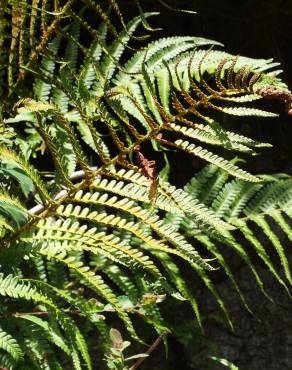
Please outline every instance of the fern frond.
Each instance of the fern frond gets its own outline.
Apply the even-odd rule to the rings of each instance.
[[[292,230],[288,222],[288,221],[285,220],[285,216],[284,218],[285,213],[289,215],[289,211],[288,211],[285,209],[284,208],[284,215],[282,213],[280,210],[274,210],[270,213],[269,214],[272,218],[279,226],[285,233],[290,241],[292,240]]]
[[[259,115],[269,117],[275,116],[275,114],[257,109],[246,107],[229,107],[217,105],[216,101],[235,98],[233,102],[246,102],[251,95],[250,101],[259,98],[261,94],[254,94],[253,89],[260,92],[260,87],[268,81],[272,83],[271,78],[263,73],[276,65],[270,60],[254,60],[242,57],[234,58],[226,53],[214,51],[205,52],[201,50],[196,50],[192,53],[181,54],[179,59],[172,57],[165,67],[165,61],[159,59],[159,47],[150,44],[146,54],[137,53],[129,63],[129,68],[134,67],[137,60],[144,63],[141,69],[141,77],[132,77],[122,72],[119,73],[115,81],[116,87],[111,90],[116,92],[115,99],[119,100],[126,112],[135,117],[144,126],[150,123],[150,116],[161,126],[161,130],[173,131],[204,143],[223,146],[227,148],[254,154],[250,147],[266,146],[267,144],[256,143],[249,139],[229,132],[227,134],[217,123],[218,129],[214,129],[214,120],[199,112],[201,107],[217,110],[225,113],[246,116]],[[213,158],[212,162],[224,168],[223,159],[215,158],[211,152],[197,149],[202,158],[209,160]],[[219,91],[211,89],[204,79],[204,74],[208,74],[211,78],[215,78],[219,87]],[[230,173],[248,181],[258,181],[252,176],[243,172],[239,173],[233,169]],[[157,140],[164,144],[176,147],[183,150],[187,149],[181,146],[181,138],[173,143],[162,138]],[[192,115],[208,124],[206,126],[190,120],[186,115]],[[219,81],[227,79],[227,86],[219,85]],[[243,80],[243,71],[249,71],[246,75],[249,81]],[[164,53],[164,43],[161,42],[160,51]],[[158,65],[154,68],[154,58],[158,58]],[[276,78],[273,82],[280,87],[281,83]],[[156,130],[155,125],[151,123],[152,130]],[[152,59],[151,52],[157,56]],[[202,86],[207,89],[207,92],[203,90]],[[186,106],[180,99],[184,99]]]
[[[116,63],[113,63],[113,59],[118,62],[123,54],[125,47],[131,37],[139,25],[142,21],[141,16],[137,16],[130,21],[126,26],[125,30],[120,33],[119,39],[115,40],[109,48],[110,56],[106,55],[101,62],[101,67],[100,67],[102,75],[107,79],[111,79],[115,71],[116,67]],[[144,13],[144,17],[147,18],[158,13]]]
[[[288,178],[287,180],[271,181],[273,182],[268,183],[263,187],[261,189],[251,201],[245,209],[244,212],[248,215],[256,214],[262,212],[267,212],[274,209],[278,207],[288,206],[290,202],[289,200],[291,195],[292,189],[292,180]]]
[[[97,74],[95,69],[98,68],[102,54],[102,48],[98,42],[93,42],[88,51],[87,52],[88,54],[80,68],[79,73],[81,79],[80,84],[83,84],[87,89],[91,88],[95,78]],[[97,31],[100,36],[102,40],[105,40],[107,32],[106,24],[102,23]]]
[[[240,289],[231,270],[224,257],[220,252],[216,245],[207,237],[198,235],[196,238],[199,241],[213,254],[218,262],[224,270],[226,274],[230,279],[231,282],[238,294],[245,307],[250,311],[250,309],[245,299],[243,294]]]
[[[45,334],[48,340],[58,347],[68,355],[70,355],[70,349],[67,344],[66,341],[61,334],[57,328],[52,326],[49,322],[44,320],[39,317],[31,315],[23,315],[19,316],[20,319],[29,321],[38,326]]]
[[[166,240],[177,248],[185,253],[198,264],[203,266],[205,268],[210,269],[210,266],[203,260],[189,243],[185,239],[182,235],[180,235],[174,231],[172,229],[169,225],[163,225],[161,220],[156,216],[152,216],[151,213],[137,205],[132,201],[126,198],[119,200],[115,197],[110,197],[106,194],[101,194],[97,193],[91,194],[88,193],[83,195],[82,192],[78,192],[76,195],[74,200],[78,202],[95,204],[98,205],[107,206],[115,209],[124,211],[136,217],[144,223],[150,226],[161,238]]]
[[[53,77],[54,72],[56,65],[56,64],[53,58],[54,57],[56,56],[62,39],[60,35],[58,35],[49,43],[48,47],[51,57],[45,57],[42,61],[41,67],[44,70],[47,77]],[[49,97],[51,92],[52,86],[51,84],[43,81],[44,80],[37,79],[34,85],[34,92],[37,99],[37,100],[42,101],[47,101]]]
[[[63,325],[66,325],[66,331],[67,335],[69,334],[72,339],[71,340],[71,351],[73,348],[73,354],[72,356],[73,360],[73,364],[75,364],[75,367],[78,368],[83,369],[82,368],[77,351],[79,351],[85,363],[88,370],[92,370],[92,364],[88,349],[88,347],[84,337],[76,324],[71,319],[67,318],[64,321]]]
[[[216,219],[212,213],[194,200],[181,190],[167,185],[167,184],[160,181],[160,185],[158,189],[158,195],[156,201],[156,206],[164,211],[185,212],[189,215],[193,216],[198,223],[202,222],[211,227],[227,229],[233,228],[232,226],[225,224],[218,218]],[[126,196],[131,199],[142,202],[149,203],[148,188],[145,187],[145,181],[141,175],[139,180],[139,177],[135,176],[132,177],[133,172],[124,173],[120,171],[117,175],[118,178],[124,178],[128,180],[132,179],[138,184],[129,183],[125,183],[122,181],[113,180],[109,181],[105,179],[96,179],[93,185],[97,190],[110,191],[117,195]]]
[[[2,329],[0,327],[0,348],[10,354],[12,358],[16,361],[18,361],[22,359],[24,355],[23,352],[14,337]]]
[[[240,107],[233,108],[235,107],[230,108],[228,107],[224,107],[226,108],[222,108],[222,110],[223,112],[231,115],[240,116],[246,116],[265,117],[276,117],[279,115],[271,112],[267,112],[259,109],[242,107],[238,108]]]
[[[214,192],[216,194],[220,189],[222,185],[220,184],[218,188],[216,186],[216,191],[212,191],[209,184],[210,184],[213,177],[218,177],[218,173],[220,174],[224,173],[224,178],[222,181],[223,185],[229,176],[224,172],[219,170],[217,166],[210,164],[206,166],[193,177],[190,180],[184,187],[184,190],[190,195],[198,199],[203,203],[208,205],[210,203],[203,198],[207,195],[210,196],[209,194]]]
[[[187,127],[174,124],[170,124],[169,127],[174,131],[186,137],[197,140],[201,142],[213,145],[217,145],[225,148],[229,150],[236,150],[241,152],[245,152],[250,154],[254,153],[248,146],[243,145],[239,142],[235,142],[230,140],[224,140],[218,135],[216,135],[216,132],[210,130],[210,126],[196,125],[196,130],[191,127]],[[231,134],[230,137],[228,135],[228,139],[232,138]]]
[[[276,279],[286,290],[289,294],[289,290],[287,286],[283,280],[277,272],[271,260],[263,246],[260,241],[259,242],[252,231],[245,223],[241,221],[240,224],[240,229],[242,233],[245,237],[255,249],[258,255],[263,261],[267,266]]]
[[[230,174],[241,179],[248,181],[255,182],[259,182],[260,179],[252,175],[226,160],[206,150],[201,147],[197,147],[193,144],[183,140],[179,139],[174,142],[175,147],[180,148],[188,153],[192,154],[209,162],[221,168]]]
[[[39,292],[32,285],[21,280],[11,275],[4,276],[2,272],[0,275],[0,294],[3,296],[8,296],[14,298],[20,298],[28,300],[33,300],[41,302],[50,305],[54,306],[48,298],[44,296]]]
[[[161,252],[157,254],[171,280],[176,287],[180,293],[184,298],[189,300],[193,309],[197,321],[200,328],[202,328],[202,321],[197,301],[195,297],[189,289],[186,283],[184,278],[182,277],[180,269],[178,267],[166,253]]]
[[[213,208],[218,217],[226,219],[227,217],[228,212],[235,200],[238,195],[241,191],[244,184],[243,182],[241,183],[237,181],[234,181],[227,183],[218,195],[214,200],[212,204],[212,208]]]
[[[65,250],[87,250],[93,253],[104,253],[107,257],[112,258],[117,262],[133,268],[136,265],[159,278],[160,274],[158,270],[152,261],[139,250],[132,248],[119,238],[113,235],[108,235],[103,232],[97,233],[95,229],[90,229],[86,231],[86,225],[80,226],[76,224],[70,224],[69,219],[63,223],[58,222],[54,223],[54,221],[49,219],[46,224],[42,223],[37,224],[40,230],[33,238],[33,240],[56,241],[55,244],[48,243],[54,250],[58,251]],[[64,210],[62,205],[57,212],[61,215],[75,217],[88,220],[94,223],[104,219],[104,223],[107,224],[107,220],[115,219],[114,215],[99,215],[95,212],[90,213],[88,208],[73,207],[72,205],[68,205]],[[57,241],[63,242],[65,243],[57,243]],[[118,218],[113,223],[115,224]],[[121,219],[122,225],[124,223]]]
[[[224,243],[235,251],[249,267],[263,293],[270,299],[264,289],[263,283],[248,255],[248,249],[243,247],[238,240],[238,230],[243,238],[247,240],[275,277],[277,281],[289,291],[288,287],[277,270],[274,262],[270,256],[263,243],[262,239],[254,229],[255,224],[259,227],[260,235],[265,236],[270,243],[275,249],[280,259],[281,264],[288,282],[291,283],[291,278],[288,260],[285,249],[276,230],[272,229],[270,223],[272,218],[285,233],[291,239],[291,229],[288,222],[283,217],[290,205],[291,193],[291,178],[284,176],[274,176],[262,177],[262,184],[248,183],[238,179],[229,181],[224,172],[212,166],[208,166],[186,186],[186,190],[202,201],[207,196],[201,197],[199,192],[206,190],[206,186],[207,182],[216,184],[212,205],[212,209],[218,217],[222,218],[236,226],[238,229],[234,235],[232,231],[226,231],[219,240],[217,235],[210,235],[210,244],[205,246],[208,248],[212,245],[216,247],[217,243]],[[199,240],[206,240],[206,235],[200,235],[199,229],[196,229],[190,218],[185,215],[180,221],[179,226],[189,235],[193,236]],[[218,262],[223,264],[223,268],[226,268],[226,262],[218,254]],[[213,193],[213,184],[206,191]]]
[[[67,257],[62,253],[57,253],[51,249],[47,250],[44,248],[40,250],[40,253],[48,258],[51,258],[65,265],[70,269],[71,269],[81,276],[84,283],[93,289],[108,302],[113,306],[117,313],[124,322],[128,331],[129,331],[134,338],[137,338],[137,336],[133,326],[127,314],[123,310],[115,296],[108,285],[106,285],[102,278],[87,267],[83,265],[82,262],[78,262],[72,257]]]
[[[228,224],[224,222],[219,218],[216,217],[214,213],[195,200],[195,198],[190,196],[185,192],[172,186],[170,186],[165,182],[160,182],[161,190],[165,195],[167,197],[173,199],[177,207],[189,217],[194,219],[197,222],[202,222],[213,227],[218,230],[232,230],[233,226]]]
[[[123,84],[125,80],[129,79],[129,74],[131,74],[139,72],[144,59],[147,64],[152,70],[156,67],[157,68],[163,66],[163,61],[168,61],[174,58],[185,51],[192,49],[199,46],[212,45],[223,45],[215,41],[197,37],[187,36],[180,37],[175,37],[163,38],[153,42],[148,45],[147,50],[146,59],[145,56],[145,51],[138,51],[125,65],[125,69],[128,74],[126,76],[123,72],[119,72],[116,78],[119,84]]]
[[[250,148],[271,147],[271,144],[265,143],[261,143],[253,140],[247,137],[228,131],[223,130],[219,124],[216,128],[213,122],[213,125],[202,125],[196,124],[194,129],[191,127],[187,127],[174,124],[169,125],[173,130],[180,133],[185,136],[204,142],[208,143],[212,145],[219,145],[227,149],[232,150],[243,151],[253,153],[252,149]]]
[[[64,56],[66,63],[70,68],[71,71],[75,71],[77,66],[78,50],[76,44],[69,38],[66,48]],[[68,112],[69,97],[63,92],[65,91],[57,90],[53,92],[53,101],[55,105],[59,108],[61,112]],[[80,23],[74,22],[70,27],[69,31],[73,38],[78,40],[80,35]],[[67,73],[68,70],[65,65],[63,69],[61,66],[60,72],[61,78],[66,78],[70,84],[72,81],[72,75]]]
[[[272,244],[275,248],[278,254],[285,273],[285,275],[290,284],[292,283],[291,274],[288,259],[285,254],[284,249],[279,239],[276,235],[272,230],[268,223],[264,218],[260,217],[251,217],[251,220],[255,222],[263,231],[264,235],[266,235]]]

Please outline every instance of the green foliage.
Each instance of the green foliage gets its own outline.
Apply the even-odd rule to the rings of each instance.
[[[291,204],[291,177],[286,175],[259,176],[262,180],[261,184],[249,183],[239,180],[229,180],[225,177],[222,182],[222,171],[213,166],[207,166],[200,172],[186,185],[184,190],[196,199],[202,202],[213,211],[216,216],[236,227],[236,231],[227,231],[222,239],[215,234],[209,236],[203,235],[191,218],[178,218],[174,215],[168,216],[168,220],[186,235],[192,236],[212,253],[231,280],[236,290],[240,292],[230,269],[221,251],[222,244],[234,250],[250,268],[257,283],[265,294],[264,286],[251,261],[248,253],[250,249],[254,248],[257,254],[263,261],[281,285],[288,291],[291,280],[288,258],[283,245],[283,232],[290,241],[289,211]],[[285,276],[286,282],[277,271],[277,263],[271,248],[274,248]],[[263,235],[269,241],[270,247],[268,251],[263,241]],[[260,227],[260,232],[256,232],[256,226]],[[210,185],[206,186],[206,180]]]
[[[192,306],[198,326],[202,327],[202,316],[193,287],[188,285],[183,269],[191,269],[211,292],[230,325],[234,324],[225,303],[212,280],[212,271],[220,267],[225,272],[247,308],[244,297],[222,250],[222,246],[229,247],[248,265],[260,289],[267,295],[260,277],[250,258],[249,249],[253,248],[282,286],[289,292],[291,277],[288,260],[281,238],[271,225],[275,225],[292,240],[289,209],[292,199],[291,177],[285,176],[255,176],[240,168],[237,163],[214,152],[211,148],[253,155],[261,148],[269,145],[226,130],[222,124],[224,115],[274,117],[273,113],[249,106],[250,102],[269,97],[269,89],[287,98],[290,93],[273,68],[279,65],[269,60],[238,57],[213,49],[219,42],[191,36],[162,38],[136,50],[131,47],[131,40],[143,41],[145,37],[133,34],[141,25],[148,29],[148,18],[155,13],[142,13],[126,24],[115,1],[109,1],[122,26],[120,31],[97,2],[87,0],[85,8],[71,6],[73,1],[66,2],[52,12],[35,2],[25,5],[17,35],[20,36],[29,20],[29,32],[18,39],[19,47],[26,42],[34,46],[22,70],[33,78],[33,89],[28,93],[29,80],[20,87],[21,80],[11,81],[12,72],[18,68],[10,51],[7,72],[11,101],[6,102],[0,147],[1,188],[0,193],[0,293],[3,303],[0,308],[0,366],[10,369],[94,369],[93,360],[96,350],[105,351],[108,368],[118,369],[125,368],[123,351],[126,347],[118,331],[111,330],[113,313],[118,325],[124,325],[125,334],[140,342],[145,340],[137,322],[154,329],[160,336],[171,332],[171,323],[167,323],[159,306],[164,299],[188,300]],[[156,157],[174,150],[196,156],[210,163],[181,190],[158,176],[155,161],[145,157],[145,144],[152,144],[152,155]],[[284,277],[262,241],[264,235],[278,256]],[[88,20],[87,7],[103,20],[98,29]],[[43,31],[38,45],[36,40],[36,12],[40,12]],[[80,36],[86,32],[87,42]],[[45,166],[39,163],[44,156]],[[19,52],[18,60],[25,57]],[[17,113],[10,112],[11,105]]]

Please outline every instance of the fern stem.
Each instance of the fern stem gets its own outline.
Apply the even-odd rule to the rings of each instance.
[[[70,182],[75,182],[73,181],[84,179],[85,177],[85,171],[83,170],[77,170],[79,171],[75,171],[69,178]],[[32,214],[36,215],[43,211],[45,207],[44,206],[43,204],[39,204],[35,206],[28,211],[31,215]],[[57,201],[58,200],[68,193],[68,192],[69,191],[64,189],[59,192],[53,197],[53,200]],[[98,167],[94,166],[95,167],[90,167],[90,170],[93,171],[97,171]],[[49,184],[52,184],[56,181],[54,180]]]
[[[52,312],[46,311],[35,311],[33,312],[17,312],[6,314],[0,315],[0,319],[5,319],[9,317],[19,317],[26,316],[28,315],[41,317],[42,316],[50,316]],[[141,314],[142,313],[138,310],[144,305],[140,304],[139,304],[135,306],[137,307],[126,308],[122,311],[130,313],[135,313],[140,316]],[[84,316],[83,312],[79,310],[69,310],[71,311],[66,311],[67,314],[80,316]],[[117,310],[113,307],[104,307],[101,312],[117,312]],[[0,370],[2,370],[1,367]]]
[[[145,354],[149,355],[157,348],[161,341],[165,338],[165,334],[161,334],[150,347],[145,353]],[[139,366],[144,362],[147,357],[143,357],[143,358],[138,359],[136,363],[130,368],[130,370],[134,370],[138,369]]]

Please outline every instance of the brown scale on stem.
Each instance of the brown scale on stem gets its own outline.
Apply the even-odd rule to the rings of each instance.
[[[150,186],[149,197],[151,201],[155,202],[156,196],[157,196],[157,192],[158,180],[156,172],[156,162],[153,160],[149,160],[141,153],[141,149],[140,145],[136,145],[133,149],[133,150],[135,154],[137,166],[141,169],[141,171],[145,177],[149,180]]]
[[[136,145],[133,149],[135,153],[136,157],[137,164],[139,168],[140,168],[144,176],[148,178],[150,180],[154,180],[154,179],[156,176],[156,164],[154,160],[149,160],[141,153],[141,149],[140,145]]]

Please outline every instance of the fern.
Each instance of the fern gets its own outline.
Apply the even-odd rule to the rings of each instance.
[[[26,42],[33,48],[29,55],[18,55],[24,65],[17,67],[12,63],[8,70],[10,97],[15,91],[22,99],[14,103],[15,116],[6,110],[4,123],[8,128],[0,147],[1,190],[0,195],[0,266],[0,293],[4,303],[0,310],[1,325],[0,336],[0,367],[17,368],[24,363],[32,369],[60,369],[68,365],[76,369],[93,369],[90,354],[96,349],[91,338],[98,331],[104,346],[108,344],[112,313],[121,321],[132,338],[142,341],[137,322],[144,320],[145,327],[150,325],[160,335],[170,332],[171,325],[164,318],[160,305],[160,297],[189,301],[199,327],[203,328],[203,308],[199,307],[195,289],[189,286],[183,268],[190,268],[213,296],[232,328],[233,323],[225,303],[212,279],[212,271],[221,266],[247,308],[244,296],[222,249],[222,245],[237,253],[248,266],[261,290],[266,294],[261,278],[251,260],[249,252],[252,247],[282,286],[289,292],[291,280],[288,258],[281,239],[271,226],[274,222],[292,240],[289,209],[292,197],[290,176],[254,176],[238,166],[239,160],[229,160],[213,152],[212,146],[235,152],[255,155],[260,148],[270,145],[224,129],[221,123],[223,115],[274,117],[273,113],[249,106],[253,101],[273,97],[288,103],[292,95],[273,69],[279,65],[270,60],[235,57],[225,52],[206,48],[220,46],[219,42],[191,36],[162,38],[136,50],[131,47],[131,40],[142,42],[146,37],[135,35],[137,28],[143,26],[149,31],[148,18],[156,13],[142,13],[126,24],[116,1],[108,1],[122,26],[120,31],[97,1],[85,0],[86,5],[103,21],[97,29],[87,17],[87,8],[72,7],[73,0],[52,12],[43,6],[41,11],[36,2],[23,4],[24,13],[12,30],[19,45]],[[210,163],[181,190],[159,176],[153,156],[163,151],[167,162],[167,148],[199,157]],[[265,236],[276,254],[285,278],[258,235]],[[33,88],[29,93],[18,86],[28,72],[33,80]],[[40,157],[37,147],[45,157],[45,171],[37,164]],[[14,81],[11,73],[19,68],[25,72]],[[18,137],[17,126],[24,131],[22,139]],[[40,26],[42,30],[40,40],[35,39]],[[80,34],[87,32],[86,44]],[[28,23],[29,33],[22,32]],[[144,148],[151,144],[147,156]],[[79,329],[80,318],[85,324]]]
[[[279,256],[279,260],[281,264],[287,280],[290,286],[291,280],[288,259],[280,238],[271,227],[271,222],[275,221],[286,234],[291,237],[289,223],[287,223],[283,217],[289,207],[290,200],[291,182],[290,177],[281,178],[275,175],[269,177],[261,184],[246,183],[240,180],[224,181],[216,190],[217,194],[212,203],[212,208],[216,215],[224,219],[230,223],[238,227],[238,231],[242,234],[242,238],[247,240],[253,248],[255,248],[259,257],[264,261],[281,285],[288,289],[288,285],[281,277],[273,260],[264,246],[261,237],[253,232],[254,225],[259,226],[263,235],[270,241],[270,245],[274,247],[276,252]],[[231,231],[226,236],[225,243],[239,252],[237,249],[240,245],[236,240]],[[189,192],[198,187],[196,177],[186,186]],[[181,225],[185,230],[192,231],[192,223],[182,220]],[[221,173],[217,171],[214,176],[219,179]],[[204,169],[201,174],[204,176],[207,171]],[[242,258],[246,259],[243,254],[241,249]],[[251,262],[246,260],[247,263],[251,266]],[[201,177],[199,173],[198,180]]]

